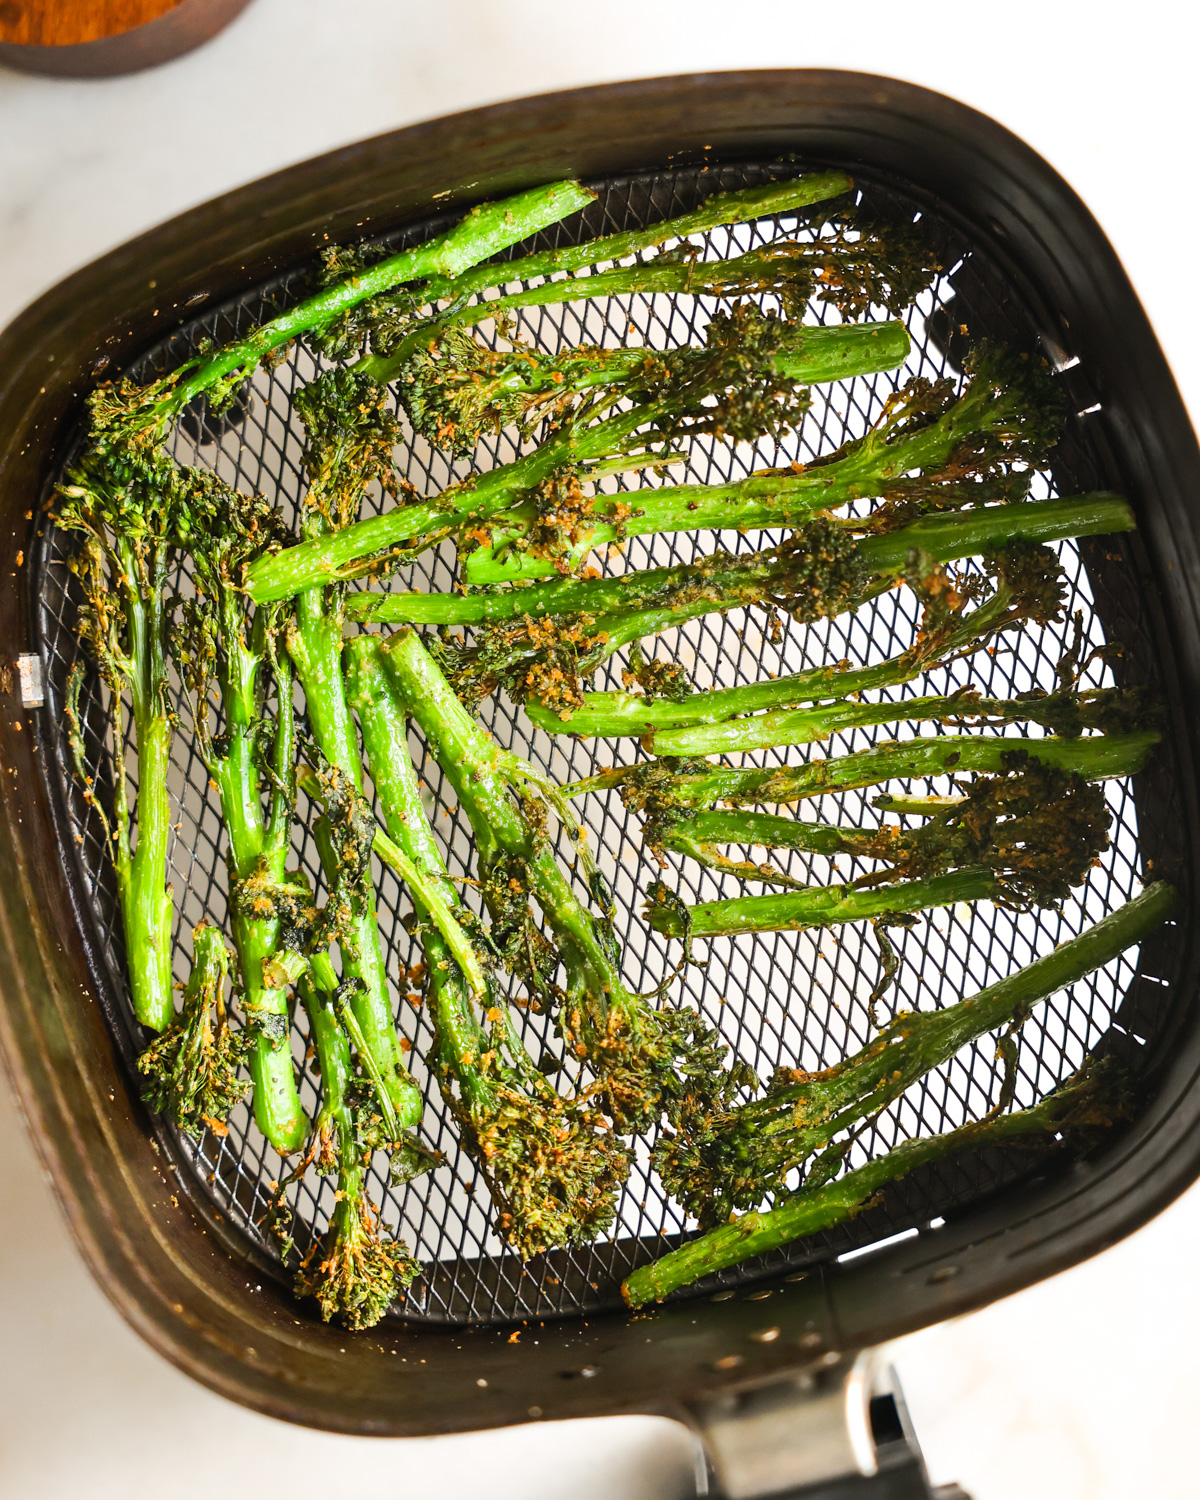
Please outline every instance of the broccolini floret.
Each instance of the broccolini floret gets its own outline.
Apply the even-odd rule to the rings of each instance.
[[[188,1133],[199,1137],[207,1128],[220,1135],[226,1134],[226,1118],[245,1095],[247,1084],[237,1076],[249,1050],[249,1038],[230,1029],[224,993],[228,966],[224,938],[216,928],[202,923],[193,930],[193,960],[180,1014],[138,1057],[137,1068],[145,1079],[141,1095],[149,1107]]]

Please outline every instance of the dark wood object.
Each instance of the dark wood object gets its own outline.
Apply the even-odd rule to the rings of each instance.
[[[0,0],[0,63],[22,71],[61,76],[100,77],[133,72],[166,62],[208,41],[246,7],[250,0]]]

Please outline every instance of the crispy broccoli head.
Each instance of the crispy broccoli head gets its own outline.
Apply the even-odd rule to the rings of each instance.
[[[249,1039],[229,1029],[224,997],[228,960],[221,932],[203,923],[193,933],[193,965],[184,996],[182,1012],[173,1024],[157,1036],[138,1058],[137,1067],[144,1077],[143,1096],[148,1106],[190,1134],[198,1136],[207,1128],[224,1135],[227,1116],[246,1094],[247,1084],[237,1076],[249,1050]]]
[[[618,1194],[628,1172],[628,1155],[594,1108],[585,1101],[560,1098],[548,1084],[532,1093],[499,1079],[491,1083],[489,1110],[469,1110],[472,1152],[479,1160],[499,1211],[500,1230],[506,1239],[525,1259],[556,1247],[590,1242],[604,1233],[614,1221]]]
[[[375,1210],[364,1193],[341,1193],[327,1232],[313,1247],[297,1272],[295,1286],[297,1296],[317,1299],[324,1322],[336,1319],[352,1330],[370,1328],[382,1319],[398,1292],[409,1287],[421,1269],[403,1245],[381,1232]]]
[[[388,390],[359,370],[340,368],[327,371],[298,392],[294,401],[308,435],[303,460],[310,481],[305,504],[335,530],[353,521],[365,488],[377,481],[385,492],[396,495],[397,483],[392,455],[399,438],[399,426],[388,406]]]

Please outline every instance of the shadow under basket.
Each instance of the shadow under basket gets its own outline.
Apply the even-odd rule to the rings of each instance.
[[[1200,697],[1200,452],[1161,352],[1114,253],[1080,201],[1037,155],[990,120],[948,99],[901,83],[856,74],[784,71],[642,81],[505,104],[389,134],[283,172],[185,214],[84,269],[43,296],[0,339],[0,513],[17,565],[1,592],[0,853],[0,1042],[38,1147],[92,1271],[130,1322],[176,1365],[230,1398],[292,1421],[353,1433],[407,1435],[624,1411],[682,1415],[719,1391],[805,1368],[979,1306],[1081,1260],[1144,1223],[1200,1174],[1194,948],[1197,748],[1189,704]],[[59,538],[41,508],[79,441],[82,399],[98,378],[163,373],[207,338],[221,340],[300,297],[320,246],[368,238],[395,248],[423,240],[476,202],[572,175],[598,190],[595,205],[536,240],[537,248],[667,218],[720,191],[824,166],[847,170],[867,208],[922,219],[944,269],[935,289],[910,315],[911,374],[957,374],[965,339],[995,339],[1049,359],[1077,412],[1041,481],[1051,490],[1115,489],[1132,501],[1139,531],[1062,549],[1072,599],[1092,643],[1120,642],[1111,680],[1152,684],[1168,706],[1163,744],[1147,770],[1112,792],[1113,846],[1079,902],[1017,922],[995,911],[949,934],[931,920],[903,934],[894,1008],[951,1001],[1065,937],[1154,878],[1172,879],[1183,898],[1176,918],[1136,953],[1054,1000],[1023,1035],[1022,1087],[1043,1095],[1090,1054],[1115,1053],[1135,1077],[1136,1114],[1093,1156],[966,1154],[897,1185],[848,1227],[737,1268],[635,1316],[619,1302],[622,1275],[676,1244],[686,1227],[645,1165],[636,1166],[611,1239],[521,1266],[496,1237],[489,1207],[427,1077],[425,1134],[445,1164],[401,1189],[376,1180],[386,1219],[413,1243],[424,1274],[380,1326],[356,1335],[320,1323],[260,1227],[275,1163],[241,1112],[225,1137],[187,1143],[142,1108],[132,1064],[143,1041],[127,1007],[117,915],[102,842],[70,776],[60,729],[75,602]],[[851,938],[839,972],[819,972],[812,950],[774,939],[748,954],[714,945],[709,968],[687,974],[683,990],[757,1069],[826,1063],[863,1043],[870,950]],[[289,398],[309,356],[297,352],[257,377],[223,417],[188,411],[172,437],[175,454],[295,506],[302,438]],[[226,914],[222,841],[205,775],[180,744],[172,782],[180,827],[171,859],[181,927]],[[584,313],[532,308],[521,333],[549,350],[579,338],[687,340],[695,298],[620,298]],[[627,978],[645,989],[668,961],[634,913],[650,867],[616,799],[589,812],[596,843],[616,860]],[[796,669],[809,649],[851,655],[834,631],[811,641],[794,625],[778,642],[719,621],[669,649],[730,676]],[[789,451],[763,450],[761,461],[803,459],[865,429],[896,382],[893,375],[822,393]],[[955,1074],[925,1088],[895,1132],[948,1127],[986,1107],[1000,1081],[985,1042]],[[508,705],[489,704],[491,732],[562,779],[594,766],[592,747],[540,737]],[[1072,627],[992,657],[982,687],[1013,693],[1045,678]],[[383,879],[379,902],[391,964],[410,963],[401,890]],[[423,489],[447,483],[449,461],[413,440],[399,451],[401,472]],[[459,871],[471,852],[432,761],[422,767]],[[703,444],[690,452],[688,479],[733,478],[730,453]],[[813,219],[746,226],[718,252],[811,228]],[[441,553],[403,577],[404,587],[448,588],[453,562]],[[893,610],[869,619],[875,647],[913,623]],[[297,1217],[320,1227],[331,1189],[312,1187]],[[420,1059],[429,1023],[410,1007],[399,1021]],[[648,538],[628,555],[638,566],[675,556]],[[517,451],[504,437],[476,455],[487,466]],[[688,896],[709,899],[720,888],[685,873]],[[301,830],[294,855],[312,867],[312,850]],[[551,1039],[528,1018],[531,1051]]]

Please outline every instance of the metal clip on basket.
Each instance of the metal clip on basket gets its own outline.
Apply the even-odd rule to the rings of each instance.
[[[856,1352],[1016,1290],[1082,1259],[1141,1225],[1200,1174],[1200,1008],[1195,1003],[1196,736],[1188,705],[1200,698],[1200,452],[1159,347],[1114,254],[1085,208],[1042,159],[990,120],[946,98],[891,80],[845,73],[769,72],[655,80],[505,104],[397,132],[296,167],[187,213],[82,270],[41,298],[0,339],[0,514],[16,564],[0,594],[5,667],[0,676],[0,990],[0,1040],[39,1148],[91,1269],[134,1327],[181,1368],[231,1398],[289,1420],[351,1433],[411,1435],[612,1412],[665,1412],[703,1431],[718,1482],[729,1496],[777,1494],[879,1469],[874,1495],[928,1492],[896,1397]],[[922,217],[945,269],[935,293],[910,316],[916,372],[955,373],[963,330],[1048,356],[1077,411],[1045,484],[1125,493],[1137,510],[1138,533],[1065,546],[1062,558],[1090,641],[1121,641],[1116,678],[1155,684],[1168,704],[1169,726],[1152,767],[1115,791],[1113,847],[1089,885],[1092,916],[1126,898],[1149,869],[1179,885],[1182,913],[1137,954],[1057,997],[1024,1032],[1023,1087],[1044,1094],[1093,1052],[1116,1052],[1135,1074],[1143,1103],[1127,1130],[1090,1160],[977,1153],[912,1176],[845,1228],[724,1274],[650,1312],[628,1314],[617,1291],[624,1273],[676,1244],[685,1224],[647,1167],[636,1168],[609,1241],[521,1266],[501,1245],[429,1079],[425,1131],[446,1164],[403,1189],[375,1180],[387,1220],[404,1223],[425,1273],[396,1312],[370,1334],[346,1335],[292,1299],[281,1262],[259,1226],[277,1164],[243,1113],[197,1146],[167,1130],[140,1105],[132,1064],[140,1041],[127,1004],[111,874],[100,834],[70,775],[60,728],[75,601],[62,547],[41,506],[79,437],[80,399],[101,374],[152,375],[295,298],[320,245],[371,236],[395,247],[421,240],[472,202],[573,175],[598,189],[596,204],[549,234],[574,238],[666,218],[708,195],[806,167],[845,168],[868,206]],[[686,979],[690,994],[758,1070],[831,1061],[867,1035],[855,937],[847,933],[839,965],[823,968],[787,935],[724,951]],[[186,413],[175,434],[176,454],[295,506],[302,481],[289,397],[308,355],[297,354],[255,384],[219,423]],[[896,1005],[956,999],[947,969],[985,983],[1021,961],[1022,942],[1058,942],[1084,920],[1079,903],[1058,915],[976,917],[949,936],[929,921],[902,935]],[[226,914],[219,818],[202,768],[177,744],[172,786],[179,823],[171,862],[181,925]],[[686,342],[695,299],[654,296],[524,312],[524,335],[549,350],[579,338]],[[592,829],[616,879],[629,979],[644,986],[662,976],[664,957],[633,913],[641,843],[618,807],[597,801]],[[803,665],[810,644],[796,627],[778,643],[717,618],[679,644],[725,680]],[[895,381],[875,376],[822,396],[783,459],[802,458],[864,430]],[[911,1105],[926,1129],[958,1125],[996,1082],[996,1062],[983,1049],[927,1083]],[[503,707],[493,708],[492,734],[561,775],[594,767],[588,746],[552,744]],[[990,659],[991,685],[1001,693],[1029,687],[1063,643],[1050,633]],[[893,603],[868,618],[869,642],[832,635],[818,649],[862,657],[912,626]],[[409,961],[399,886],[382,882],[379,905],[393,964]],[[420,488],[445,485],[450,461],[413,440],[400,459]],[[692,449],[690,478],[731,478],[731,455],[714,445]],[[441,554],[408,577],[406,586],[446,588],[453,578]],[[747,248],[783,231],[766,220],[714,245]],[[300,1218],[322,1225],[329,1187],[302,1200]],[[471,854],[464,829],[443,817],[460,869]],[[420,1058],[428,1024],[411,1010],[401,1019]],[[441,811],[440,774],[432,760],[422,769]],[[316,874],[312,850],[300,831],[295,855]],[[512,456],[504,438],[480,462]]]

